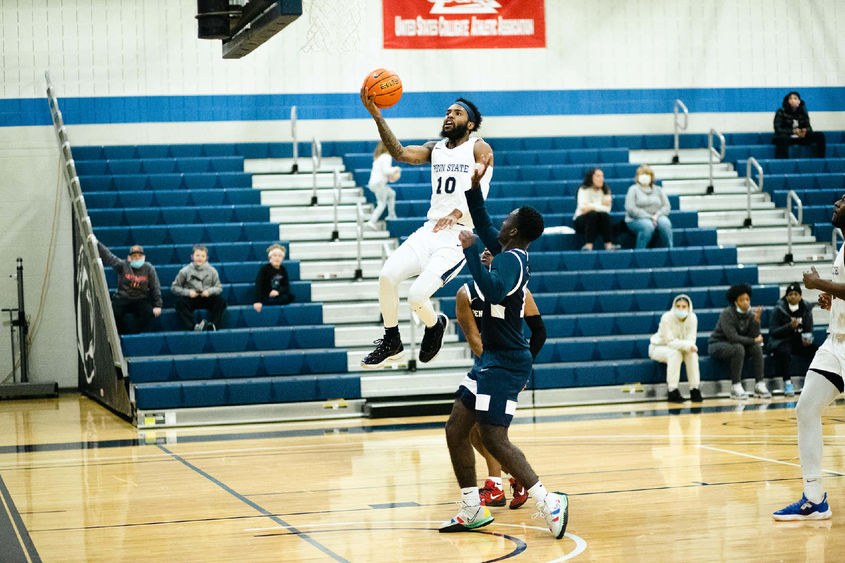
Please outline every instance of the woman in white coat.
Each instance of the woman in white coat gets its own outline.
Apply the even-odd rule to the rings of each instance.
[[[673,299],[672,309],[662,315],[657,333],[650,338],[649,357],[653,360],[667,364],[668,402],[682,402],[686,400],[678,390],[681,362],[685,364],[692,402],[701,402],[699,359],[696,343],[698,322],[689,295],[680,294]]]

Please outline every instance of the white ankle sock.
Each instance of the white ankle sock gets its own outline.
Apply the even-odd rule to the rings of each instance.
[[[493,481],[496,486],[500,488],[502,487],[502,479],[503,478],[499,477],[488,476],[488,478],[486,479]]]
[[[469,506],[476,506],[480,505],[480,500],[478,487],[469,487],[461,489],[462,497],[463,502]]]
[[[528,489],[529,495],[538,503],[544,502],[546,497],[548,493],[542,483],[539,480],[535,485]]]
[[[809,501],[818,504],[824,497],[824,490],[822,484],[822,480],[820,477],[812,478],[805,478],[803,479],[804,485],[804,494]]]

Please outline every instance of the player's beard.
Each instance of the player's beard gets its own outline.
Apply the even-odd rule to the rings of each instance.
[[[461,138],[465,136],[467,132],[467,128],[466,124],[460,125],[454,124],[451,129],[452,130],[446,131],[445,127],[441,129],[440,136],[452,140],[456,140]]]

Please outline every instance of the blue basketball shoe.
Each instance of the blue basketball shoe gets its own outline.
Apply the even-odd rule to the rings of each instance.
[[[777,521],[816,520],[821,520],[831,518],[832,513],[827,502],[827,495],[826,492],[821,502],[817,503],[810,502],[803,493],[801,500],[773,513],[773,518]]]

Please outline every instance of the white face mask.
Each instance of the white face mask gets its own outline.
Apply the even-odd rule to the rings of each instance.
[[[793,312],[797,311],[799,308],[799,304],[796,303],[795,305],[789,304],[788,305],[790,311]]]
[[[638,183],[643,186],[650,186],[651,184],[651,176],[648,174],[640,174],[637,178]]]
[[[747,311],[744,311],[739,307],[737,305],[736,310],[739,314],[746,314]]]
[[[688,317],[689,311],[686,309],[679,309],[675,308],[677,309],[673,309],[674,314],[681,320],[683,320]]]

